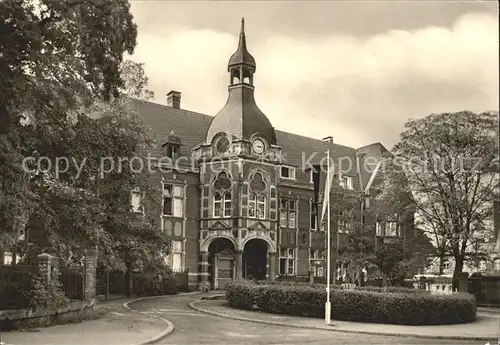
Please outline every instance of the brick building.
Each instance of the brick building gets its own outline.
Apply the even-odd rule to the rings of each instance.
[[[379,160],[386,149],[378,143],[358,149],[335,144],[331,137],[320,140],[276,130],[257,105],[254,97],[256,62],[247,49],[243,19],[238,47],[228,62],[229,83],[227,103],[214,117],[185,110],[181,108],[181,93],[176,91],[168,92],[168,106],[137,100],[133,101],[144,124],[153,130],[158,147],[150,153],[164,169],[160,175],[163,193],[163,210],[160,216],[163,231],[173,239],[173,249],[167,260],[174,270],[189,270],[190,286],[209,285],[213,288],[222,288],[227,281],[240,278],[274,279],[278,276],[305,277],[314,269],[316,275],[323,275],[324,253],[326,242],[325,232],[318,229],[314,207],[315,185],[313,181],[316,173],[324,180],[323,172],[314,172],[306,161],[317,166],[325,163],[325,153],[328,149],[337,167],[336,181],[354,192],[366,193],[366,200],[370,199],[370,186],[375,180]],[[373,235],[381,239],[407,236],[413,229],[413,217],[391,224],[375,226],[375,219],[364,219],[373,225]],[[338,224],[332,217],[332,242],[335,247]],[[366,201],[352,217],[364,218],[363,208],[368,206]],[[140,198],[133,196],[132,201],[136,207]],[[316,191],[323,189],[321,182]],[[339,228],[340,236],[345,229]]]

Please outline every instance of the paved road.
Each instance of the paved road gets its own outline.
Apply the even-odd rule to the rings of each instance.
[[[216,345],[259,345],[270,344],[279,345],[310,344],[314,345],[353,344],[374,345],[421,344],[478,345],[484,345],[484,341],[479,342],[450,340],[392,337],[342,333],[338,332],[300,329],[253,323],[212,316],[195,311],[188,307],[188,303],[200,298],[196,295],[189,295],[185,296],[170,296],[136,302],[129,306],[140,311],[150,312],[168,319],[175,324],[175,333],[155,343],[159,345]]]

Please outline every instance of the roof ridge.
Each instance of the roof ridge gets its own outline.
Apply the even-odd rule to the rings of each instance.
[[[326,142],[320,139],[314,138],[309,136],[293,133],[284,131],[277,129],[275,129],[275,131],[280,132],[286,134],[295,136],[312,140],[323,143],[323,144],[328,145],[334,145],[338,147],[342,147],[347,148],[353,150],[357,150],[353,147],[336,143],[332,143]]]
[[[199,115],[205,117],[209,117],[214,118],[214,116],[193,111],[185,109],[179,109],[173,108],[167,105],[160,103],[148,100],[126,96],[128,98],[132,100],[133,101],[137,101],[150,104],[161,108],[174,109],[177,111],[179,111],[190,114],[195,115]]]
[[[129,96],[125,96],[133,101],[145,103],[160,108],[178,111],[182,112],[187,115],[196,115],[207,118],[215,119],[215,116],[201,113],[189,110],[183,109],[178,109],[170,107],[167,105],[163,104],[153,101],[135,98]],[[336,143],[328,143],[320,139],[315,138],[308,136],[290,132],[285,131],[274,128],[276,132],[282,133],[286,135],[293,136],[299,138],[303,138],[315,141],[315,142],[324,144],[326,146],[333,146],[339,148],[343,148],[355,151],[357,150],[357,148],[350,146],[340,144]],[[279,141],[277,145],[280,145]],[[373,145],[371,144],[366,146]]]

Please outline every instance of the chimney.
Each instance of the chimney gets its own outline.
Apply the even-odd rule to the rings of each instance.
[[[171,90],[167,95],[167,105],[171,107],[176,109],[180,109],[181,99],[181,93],[177,91]]]
[[[329,143],[333,143],[333,138],[332,136],[328,136],[322,139],[322,140]]]

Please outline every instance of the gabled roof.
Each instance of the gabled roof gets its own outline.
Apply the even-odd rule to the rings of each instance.
[[[149,128],[157,146],[150,154],[156,157],[164,157],[164,152],[161,145],[167,141],[168,137],[172,131],[181,139],[182,146],[180,151],[181,155],[190,156],[193,147],[205,141],[207,131],[214,117],[208,115],[171,107],[147,101],[135,99],[130,99],[134,108],[145,126]],[[325,152],[330,149],[330,154],[335,163],[341,167],[345,175],[353,176],[356,180],[359,173],[368,176],[362,180],[367,182],[371,176],[368,172],[358,171],[356,160],[356,149],[354,148],[304,136],[276,130],[276,137],[278,145],[282,147],[284,164],[302,168],[303,163],[308,162],[313,165],[326,164]],[[377,148],[366,150],[368,146],[357,150],[378,157],[385,148],[379,144],[374,144]]]
[[[192,147],[204,141],[207,130],[213,118],[212,116],[175,108],[147,101],[130,98],[133,106],[145,126],[150,130],[156,144],[158,147],[151,152],[152,156],[159,157],[163,157],[164,153],[161,145],[166,142],[172,130],[180,138],[182,144],[180,154],[186,156],[190,156]]]

